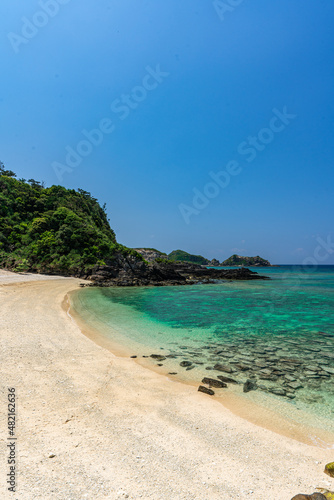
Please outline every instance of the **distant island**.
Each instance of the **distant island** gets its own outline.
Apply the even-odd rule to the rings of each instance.
[[[259,266],[264,267],[271,266],[270,262],[258,256],[252,257],[241,256],[235,254],[221,263],[221,266]]]
[[[101,207],[97,200],[88,192],[81,189],[76,190],[57,185],[46,187],[41,183],[33,179],[17,179],[15,173],[8,169],[0,161],[0,267],[17,272],[28,272],[80,277],[89,280],[100,286],[171,285],[202,283],[211,283],[216,280],[227,279],[247,280],[252,279],[267,279],[247,269],[224,270],[208,269],[208,265],[217,266],[219,262],[178,250],[168,254],[152,248],[144,248],[132,249],[118,243],[114,232],[110,227],[105,205]]]
[[[135,250],[143,256],[143,258],[149,262],[164,260],[175,262],[185,262],[198,264],[204,266],[210,266],[214,267],[225,266],[235,267],[246,266],[255,266],[266,267],[271,266],[270,262],[258,256],[253,257],[241,256],[235,254],[220,263],[217,259],[210,260],[200,255],[194,255],[181,250],[175,250],[168,254],[152,248],[136,248]]]
[[[174,250],[168,255],[168,259],[172,261],[190,262],[202,265],[209,265],[209,260],[199,255],[193,255],[181,250]]]

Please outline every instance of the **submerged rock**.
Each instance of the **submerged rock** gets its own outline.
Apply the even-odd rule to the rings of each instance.
[[[224,376],[220,375],[218,375],[217,378],[223,382],[228,383],[238,384],[240,383],[236,380],[229,377]]]
[[[213,395],[215,394],[213,390],[201,385],[198,387],[198,391],[201,392],[202,392],[209,395]]]
[[[284,389],[280,388],[276,387],[278,388],[273,387],[275,388],[268,388],[268,391],[276,395],[283,396],[287,395],[286,394],[286,391]]]
[[[221,371],[229,373],[233,373],[233,372],[232,368],[226,365],[223,365],[218,363],[214,365],[213,369],[219,371]]]
[[[321,367],[324,371],[329,373],[330,374],[334,374],[334,368],[329,367],[324,365],[321,366]]]
[[[166,357],[162,355],[156,354],[151,354],[150,357],[159,361],[162,361],[166,359]]]
[[[273,381],[274,382],[278,380],[278,377],[274,375],[270,375],[260,374],[259,377],[260,379],[265,380]]]
[[[243,363],[237,363],[239,364],[235,364],[235,367],[242,371],[246,371],[250,369],[250,366],[247,365]]]
[[[251,390],[256,390],[257,388],[258,387],[256,382],[252,380],[249,379],[244,383],[243,388],[243,392],[247,393],[248,392],[253,391]]]
[[[190,367],[192,364],[192,362],[188,361],[182,361],[180,364],[181,367]]]
[[[222,388],[226,388],[227,386],[227,384],[219,380],[218,380],[211,378],[205,377],[202,379],[202,383],[209,385],[209,387]]]
[[[294,390],[300,389],[304,387],[303,386],[300,382],[296,381],[297,382],[290,382],[286,385],[290,388]]]

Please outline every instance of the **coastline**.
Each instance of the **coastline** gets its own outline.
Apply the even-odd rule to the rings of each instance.
[[[265,429],[308,445],[316,444],[319,448],[334,449],[334,433],[320,426],[310,425],[310,416],[299,408],[287,407],[285,400],[277,396],[260,394],[259,392],[245,395],[242,391],[242,385],[228,384],[228,389],[216,390],[214,397],[206,396],[213,399],[237,416]],[[80,290],[75,290],[67,294],[62,305],[67,314],[75,321],[83,334],[100,346],[108,350],[117,357],[123,357],[128,359],[144,349],[142,345],[128,347],[126,340],[118,331],[114,332],[115,338],[122,339],[119,342],[112,340],[102,333],[104,326],[98,318],[94,318],[94,327],[86,322],[85,320],[75,308],[71,297],[78,292],[80,295]],[[156,373],[158,377],[164,377],[171,381],[186,385],[197,390],[202,378],[203,374],[196,380],[182,378],[183,372],[179,375],[169,375],[168,368],[162,368],[153,361],[149,356],[144,357],[139,354],[132,362]],[[148,346],[146,351],[147,355],[152,352],[152,348]],[[110,324],[107,329],[110,331]]]
[[[61,306],[67,293],[78,288],[80,280],[72,278],[35,279],[31,282],[2,284],[0,273],[1,323],[3,350],[0,371],[3,382],[1,396],[4,401],[7,386],[17,386],[19,409],[18,433],[19,453],[18,495],[24,499],[53,497],[61,500],[71,498],[118,498],[243,499],[249,496],[261,500],[271,497],[289,500],[300,491],[312,493],[316,487],[333,488],[333,481],[322,473],[325,463],[331,461],[333,452],[298,442],[253,424],[234,414],[215,400],[197,392],[194,387],[176,382],[145,368],[138,363],[110,352],[85,336]],[[1,478],[6,476],[6,463],[1,459]],[[2,480],[3,498],[8,498],[5,486]]]

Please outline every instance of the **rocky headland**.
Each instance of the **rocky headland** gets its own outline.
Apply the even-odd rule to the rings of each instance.
[[[220,269],[209,269],[205,266],[186,262],[173,262],[165,260],[148,262],[138,259],[135,255],[131,256],[126,256],[122,254],[116,254],[112,261],[108,262],[104,265],[98,265],[93,268],[91,274],[86,276],[81,276],[91,280],[93,286],[143,286],[152,285],[156,286],[173,285],[187,285],[199,283],[213,283],[222,280],[264,280],[268,278],[246,268],[230,269],[226,270]]]

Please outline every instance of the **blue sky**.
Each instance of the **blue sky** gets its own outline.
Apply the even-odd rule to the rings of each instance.
[[[80,2],[76,0],[4,1],[0,3],[1,31],[0,135],[1,143],[0,159],[20,177],[89,190],[102,203],[106,202],[111,224],[120,242],[131,247],[146,246],[169,252],[176,248],[222,260],[234,253],[263,256],[274,263],[300,263],[314,257],[319,264],[334,264],[334,249],[329,243],[322,253],[317,252],[319,241],[334,242],[333,100],[334,4],[331,0],[221,0],[217,2],[194,0],[105,0]],[[216,173],[222,184],[212,178]]]

